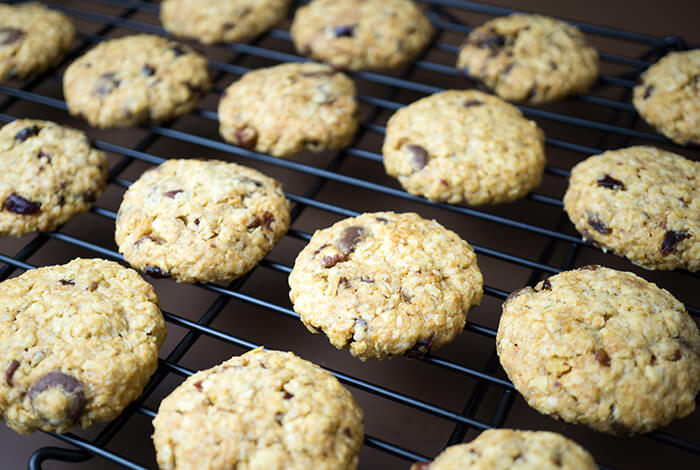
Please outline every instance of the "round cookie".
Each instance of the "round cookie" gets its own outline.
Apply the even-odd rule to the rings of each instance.
[[[410,470],[461,470],[465,469],[476,470],[597,470],[598,468],[590,454],[575,442],[557,433],[542,431],[521,431],[506,429],[491,429],[483,432],[475,439],[469,443],[454,445],[447,448],[433,461],[414,464]]]
[[[159,122],[185,114],[193,108],[198,100],[211,86],[207,68],[207,59],[187,46],[154,35],[133,35],[102,42],[72,63],[66,71],[63,83],[64,94],[70,114],[86,119],[90,125],[102,128],[135,126],[147,122]]]
[[[678,144],[683,145],[693,144],[700,145],[700,49],[680,52],[671,52],[660,60],[641,75],[639,84],[634,88],[633,104],[641,116],[661,133]]]
[[[195,39],[205,44],[242,41],[253,38],[266,31],[282,20],[287,14],[290,0],[166,0],[161,4],[160,18],[166,30],[175,35]]]
[[[383,149],[384,165],[388,174],[397,178],[407,192],[433,200],[454,203],[466,202],[471,205],[508,202],[522,197],[540,184],[546,162],[544,151],[544,133],[534,122],[526,119],[517,108],[493,96],[474,90],[462,91],[450,90],[421,99],[397,111],[388,121]]]
[[[564,197],[564,208],[580,233],[596,245],[628,258],[634,263],[648,269],[674,269],[681,268],[693,271],[700,269],[700,162],[694,162],[676,154],[647,146],[634,146],[589,157],[575,166],[571,172],[569,186]]]
[[[314,0],[310,3],[298,9],[291,27],[292,40],[299,53],[342,69],[353,70],[396,68],[413,60],[428,44],[433,34],[433,28],[421,9],[411,0]]]
[[[458,56],[457,67],[464,70],[469,76],[481,80],[502,98],[513,101],[521,101],[537,104],[553,101],[569,95],[587,91],[598,77],[598,53],[586,40],[579,29],[565,22],[544,16],[531,14],[514,14],[509,16],[495,18],[474,29],[462,45]]]
[[[38,3],[23,3],[16,5],[0,4],[0,81],[9,78],[24,78],[30,75],[40,73],[59,62],[74,42],[75,30],[69,19],[62,13],[55,10],[51,10]]]
[[[351,395],[332,374],[290,352],[272,351],[259,348],[191,376],[162,401],[153,423],[155,431],[153,437],[160,469],[169,470],[196,468],[296,469],[353,470],[357,468],[359,451],[363,441],[363,414]]]
[[[93,202],[101,195],[107,180],[108,165],[105,153],[92,148],[84,132],[47,121],[20,119],[7,124],[0,129],[0,208],[0,236],[12,235],[18,236],[37,231],[51,231],[69,220],[76,214],[88,210]]]
[[[158,350],[166,335],[166,328],[154,289],[134,271],[113,262],[97,259],[76,259],[67,264],[34,269],[0,284],[0,366],[4,372],[0,385],[0,413],[9,427],[20,433],[31,433],[37,430],[65,432],[75,425],[85,428],[94,422],[114,419],[131,402],[138,397],[157,366]]]
[[[634,274],[597,266],[589,266],[555,275],[539,283],[534,289],[529,287],[513,292],[504,303],[496,341],[500,362],[517,390],[523,395],[528,404],[540,412],[568,422],[585,424],[599,431],[621,435],[645,433],[691,413],[695,407],[695,398],[700,388],[700,332],[682,304],[668,292]]]
[[[179,282],[205,282],[217,280],[229,280],[240,276],[255,266],[285,234],[290,224],[289,204],[279,183],[257,171],[237,164],[211,160],[170,160],[145,172],[125,193],[117,215],[115,237],[119,250],[130,265],[154,277],[170,277]]]
[[[298,255],[289,279],[291,301],[305,326],[313,333],[323,331],[336,348],[347,347],[353,355],[362,360],[373,358],[381,359],[394,355],[422,356],[453,340],[464,328],[468,309],[480,303],[483,293],[483,280],[475,254],[469,244],[456,234],[434,221],[424,219],[414,213],[377,212],[364,214],[340,221],[328,228],[316,231],[308,244]]]
[[[226,89],[219,104],[220,133],[225,140],[239,146],[279,157],[284,157],[307,150],[316,152],[328,149],[340,149],[350,144],[358,126],[355,84],[347,76],[325,65],[309,63],[291,63],[250,71]]]

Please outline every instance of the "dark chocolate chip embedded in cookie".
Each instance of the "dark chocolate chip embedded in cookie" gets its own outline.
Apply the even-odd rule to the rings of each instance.
[[[474,252],[466,241],[434,221],[425,220],[413,213],[380,212],[366,214],[343,220],[330,227],[316,232],[308,244],[298,255],[289,278],[290,296],[295,310],[310,331],[325,333],[336,348],[348,348],[353,355],[363,360],[401,355],[421,357],[451,341],[464,327],[468,310],[479,303],[483,294],[483,281]]]
[[[607,152],[590,157],[573,168],[564,201],[564,208],[579,232],[594,245],[610,250],[647,269],[686,269],[692,271],[700,270],[700,164],[673,153],[647,146],[636,146]]]
[[[66,71],[63,84],[66,101],[70,114],[86,119],[93,126],[104,128],[133,126],[148,122],[157,122],[173,118],[186,113],[194,107],[197,101],[211,86],[205,57],[190,48],[158,36],[146,35],[134,35],[102,42],[72,63]]]
[[[37,430],[66,432],[75,426],[87,427],[94,422],[111,420],[139,395],[157,365],[159,348],[166,335],[165,325],[154,289],[134,271],[113,262],[95,259],[77,259],[67,264],[34,269],[0,284],[0,370],[4,370],[4,380],[0,382],[0,414],[9,427],[20,433],[31,433]]]

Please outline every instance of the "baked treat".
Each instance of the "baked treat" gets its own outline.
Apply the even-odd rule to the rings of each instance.
[[[65,432],[75,425],[85,428],[94,422],[114,419],[132,401],[138,397],[157,366],[158,350],[166,335],[166,328],[154,289],[134,271],[113,262],[97,259],[76,259],[67,264],[34,269],[0,284],[0,366],[5,373],[0,385],[0,413],[9,427],[20,433],[31,433],[37,430]]]
[[[185,114],[193,108],[198,100],[211,86],[207,68],[207,59],[188,47],[158,36],[141,34],[123,37],[102,42],[72,63],[64,75],[63,88],[69,114],[86,119],[90,125],[103,128],[135,126],[147,122],[159,122]]]
[[[75,30],[69,19],[62,13],[55,10],[51,10],[38,3],[23,3],[15,5],[0,4],[0,81],[10,78],[24,78],[30,75],[40,73],[59,62],[65,55],[72,45],[75,37]]]
[[[421,99],[397,111],[388,121],[383,148],[383,162],[388,174],[397,178],[407,192],[433,200],[454,203],[466,202],[471,205],[508,202],[522,197],[540,184],[546,162],[544,150],[544,134],[535,122],[525,119],[517,108],[496,97],[474,90],[462,91],[450,90]]]
[[[564,207],[570,218],[584,238],[603,248],[626,257],[636,264],[649,269],[671,269],[682,268],[692,271],[700,270],[700,162],[694,162],[676,154],[648,146],[634,146],[589,157],[575,166],[571,172],[569,186],[564,198]]]
[[[291,301],[305,326],[313,333],[324,332],[336,348],[347,347],[353,355],[363,360],[370,358],[382,359],[394,355],[423,356],[449,342],[464,329],[468,309],[480,303],[483,293],[483,280],[473,248],[456,234],[434,221],[427,220],[414,213],[377,212],[364,214],[340,221],[328,228],[316,231],[308,244],[297,257],[289,279]]]
[[[396,68],[413,60],[428,44],[433,34],[433,28],[421,9],[411,0],[314,0],[310,3],[298,9],[291,27],[292,40],[299,53],[342,69],[353,70]]]
[[[290,352],[272,351],[259,348],[191,376],[162,401],[153,423],[155,431],[153,435],[159,467],[163,470],[204,468],[289,469],[349,470],[357,469],[359,452],[363,441],[363,414],[351,395],[332,374]]]
[[[513,101],[521,101],[536,104],[548,102],[570,95],[587,91],[598,77],[598,53],[586,40],[579,29],[565,22],[544,16],[531,14],[513,14],[509,16],[495,18],[474,29],[462,45],[458,56],[457,67],[464,70],[468,76],[482,81],[502,98]]]
[[[279,157],[284,157],[306,150],[317,152],[327,149],[340,149],[350,144],[358,126],[356,115],[357,109],[355,86],[351,79],[325,65],[309,63],[291,63],[250,71],[226,89],[219,104],[220,133],[225,140],[239,146]]]
[[[641,116],[661,133],[678,144],[684,145],[691,144],[700,145],[700,49],[680,52],[671,52],[660,60],[641,75],[640,80],[634,90],[633,104]]]
[[[597,266],[588,266],[555,275],[537,284],[534,289],[529,287],[513,292],[504,303],[496,340],[497,350],[501,363],[515,387],[524,397],[528,404],[540,412],[568,422],[585,424],[599,431],[621,435],[645,433],[691,413],[695,407],[695,398],[700,388],[700,332],[682,304],[668,292],[634,274]]]
[[[450,446],[433,461],[414,464],[410,470],[460,470],[464,469],[477,470],[597,470],[598,468],[590,454],[575,442],[557,433],[542,431],[521,431],[506,429],[491,429],[483,432],[475,439],[468,443]]]
[[[161,4],[160,13],[160,19],[166,30],[175,35],[188,38],[195,39],[205,44],[211,44],[221,42],[235,42],[251,39],[268,30],[284,18],[288,10],[290,0],[166,0]]]
[[[116,242],[126,261],[134,267],[154,277],[170,277],[179,282],[202,282],[233,279],[247,272],[259,262],[285,234],[290,224],[289,204],[279,183],[257,171],[237,164],[211,160],[170,160],[147,171],[126,191],[118,212],[115,235]]]
[[[93,202],[101,195],[106,183],[108,168],[106,154],[91,147],[90,142],[82,131],[66,127],[47,121],[20,119],[6,124],[0,130],[0,236],[18,236],[37,231],[51,231],[67,221],[76,214],[88,210]]]

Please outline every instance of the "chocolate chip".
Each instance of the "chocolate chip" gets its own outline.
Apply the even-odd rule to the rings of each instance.
[[[530,288],[528,287],[523,287],[512,292],[507,296],[504,302],[504,304],[523,293],[523,291],[527,290]]]
[[[477,47],[482,48],[500,49],[506,44],[506,40],[505,36],[496,34],[494,35],[489,35],[483,38],[478,39],[475,43]]]
[[[155,68],[147,64],[144,64],[142,68],[142,73],[147,76],[151,76],[155,74]]]
[[[353,37],[354,35],[355,25],[339,25],[334,28],[334,31],[335,37]]]
[[[6,370],[4,375],[5,381],[8,386],[12,387],[12,382],[11,384],[12,378],[13,376],[20,364],[18,361],[13,359],[10,363]]]
[[[344,435],[348,437],[348,438],[352,438],[352,434],[350,429],[347,427],[346,426],[343,430]]]
[[[643,95],[643,99],[647,100],[655,89],[655,87],[654,85],[650,85],[646,87],[646,88]]]
[[[163,193],[164,196],[170,198],[175,198],[176,195],[185,191],[181,189],[176,189],[178,190],[171,190]]]
[[[329,268],[334,266],[339,262],[345,261],[346,257],[342,254],[334,254],[336,255],[328,256],[324,256],[322,259],[322,263],[324,267],[325,268]]]
[[[681,350],[679,349],[677,350],[676,350],[672,359],[673,362],[680,360],[682,356]]]
[[[430,464],[433,462],[428,461],[426,462],[417,462],[412,465],[410,469],[411,470],[429,470]]]
[[[15,136],[15,140],[22,142],[26,141],[28,138],[36,136],[40,133],[40,129],[38,126],[33,126],[22,129]]]
[[[290,399],[294,397],[295,396],[287,391],[284,391],[284,397],[282,397],[286,400]]]
[[[412,154],[412,160],[414,168],[418,171],[425,167],[428,161],[428,153],[425,148],[418,145],[411,144],[406,147],[408,151]]]
[[[203,381],[204,380],[199,380],[193,384],[196,389],[201,392],[203,389],[202,385]]]
[[[609,234],[612,230],[605,225],[603,221],[602,221],[596,216],[590,216],[588,219],[588,224],[601,234]]]
[[[374,219],[383,224],[388,224],[388,219],[387,219],[383,217],[374,217],[376,218]]]
[[[15,193],[10,194],[5,202],[5,208],[9,211],[17,214],[26,215],[31,215],[39,212],[41,205],[40,203],[30,201],[21,196],[20,196]]]
[[[543,281],[542,289],[545,290],[551,290],[552,288],[551,284],[548,278]]]
[[[62,410],[65,418],[62,422],[73,423],[81,414],[86,403],[83,383],[74,377],[63,373],[59,371],[54,371],[47,374],[37,381],[28,391],[28,395],[33,406],[38,413],[42,415],[41,405],[36,402],[37,397],[44,392],[51,389],[60,389],[70,400],[66,405],[66,409]]]
[[[464,102],[463,106],[466,107],[480,106],[484,104],[482,101],[473,99],[474,100],[468,100]]]
[[[687,230],[682,230],[678,232],[672,230],[668,230],[665,235],[662,244],[660,251],[661,255],[667,255],[671,253],[674,249],[677,244],[686,239],[690,238],[691,234]]]
[[[262,225],[264,229],[268,231],[272,231],[272,226],[271,228],[272,223],[276,220],[272,213],[265,211],[263,214],[262,221]]]
[[[336,244],[337,248],[343,253],[347,255],[353,252],[357,243],[364,237],[365,231],[363,227],[357,226],[351,226],[346,228],[345,228],[340,238]]]
[[[38,158],[45,158],[47,161],[47,163],[51,163],[52,158],[50,154],[42,150],[40,150],[38,154]]]
[[[65,286],[70,285],[75,285],[75,283],[73,280],[61,279],[59,281],[61,285]]]
[[[405,356],[412,358],[423,358],[429,353],[433,343],[434,337],[431,335],[429,338],[417,341],[415,345],[410,350],[405,353]]]
[[[116,72],[108,72],[101,75],[98,79],[93,93],[97,95],[103,96],[109,94],[116,89],[120,85],[120,81],[116,77]]]
[[[618,189],[625,190],[626,188],[623,182],[606,174],[605,176],[597,181],[598,186],[599,186],[611,189]]]
[[[225,22],[223,25],[224,29],[228,30],[233,29],[236,27],[236,23],[229,22]]]
[[[603,349],[599,349],[595,351],[595,358],[598,363],[603,366],[608,367],[610,366],[610,358],[606,351]]]
[[[244,148],[249,149],[253,149],[257,142],[257,132],[251,128],[248,127],[244,128],[235,130],[235,137],[238,145]]]
[[[16,42],[22,39],[25,35],[24,31],[20,29],[9,27],[2,27],[0,30],[0,46],[8,45]]]
[[[172,51],[175,57],[178,57],[185,54],[186,52],[180,45],[176,45],[171,47],[171,51]]]
[[[146,266],[144,270],[144,273],[154,278],[167,278],[171,277],[171,273],[165,272],[160,268],[156,266]]]

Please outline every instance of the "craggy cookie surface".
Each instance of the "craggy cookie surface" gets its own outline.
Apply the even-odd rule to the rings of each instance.
[[[157,122],[180,116],[193,108],[200,96],[210,88],[207,59],[187,46],[154,35],[134,35],[102,42],[72,63],[66,71],[63,85],[65,98],[70,114],[85,118],[92,126],[104,128],[133,126],[150,121]]]
[[[571,94],[586,92],[598,76],[598,52],[588,44],[579,29],[565,22],[539,15],[514,14],[496,18],[473,30],[461,47],[457,63],[458,68],[464,69],[468,75],[482,81],[502,98],[513,101],[525,101],[536,104],[555,100]]]
[[[533,288],[527,287],[511,294],[504,304],[497,337],[497,350],[502,365],[515,387],[534,409],[568,422],[586,424],[599,431],[622,435],[648,432],[673,420],[690,414],[695,409],[695,398],[700,388],[700,332],[682,304],[668,292],[634,274],[597,266],[589,266],[553,276]]]
[[[347,219],[315,233],[309,243],[299,254],[289,278],[291,300],[305,325],[312,332],[324,332],[336,348],[347,347],[353,355],[363,360],[404,354],[420,356],[449,342],[463,330],[468,309],[479,303],[483,294],[483,281],[473,249],[454,232],[446,229],[436,222],[424,219],[413,213],[378,212]]]
[[[414,464],[410,470],[582,470],[598,470],[597,466],[591,455],[579,445],[559,434],[545,431],[518,431],[507,429],[491,429],[483,432],[475,439],[469,443],[454,445],[443,451],[434,461]]]
[[[305,55],[343,69],[354,70],[395,68],[411,61],[426,47],[433,33],[433,29],[429,21],[412,0],[314,0],[309,4],[298,9],[291,27],[292,38],[298,52]]]
[[[676,154],[647,146],[636,146],[613,151],[590,157],[573,168],[564,201],[565,209],[578,231],[587,239],[648,269],[672,269],[681,268],[696,272],[700,267],[700,162],[694,162]]]
[[[384,165],[388,174],[395,177],[408,192],[435,200],[456,203],[465,202],[472,205],[507,202],[523,197],[540,183],[546,162],[544,151],[544,134],[534,122],[524,118],[518,109],[496,97],[475,90],[463,91],[450,90],[427,97],[397,111],[388,121],[383,149]]]
[[[257,349],[193,375],[163,400],[153,424],[155,429],[153,437],[159,466],[163,470],[214,468],[234,468],[254,470],[309,469],[330,470],[353,470],[357,468],[359,451],[363,441],[363,414],[348,391],[329,372],[288,352]]]
[[[46,121],[21,119],[12,122],[0,128],[0,218],[0,235],[11,235],[18,236],[37,231],[49,231],[68,221],[73,215],[88,210],[91,204],[101,195],[106,183],[108,167],[105,154],[93,148],[83,132]]]
[[[0,366],[5,373],[0,383],[0,412],[9,427],[20,433],[30,433],[38,430],[65,432],[76,424],[85,428],[94,422],[113,419],[140,393],[157,366],[158,350],[167,333],[154,289],[134,271],[116,263],[97,259],[76,259],[65,265],[45,267],[30,271],[0,284]]]
[[[0,4],[0,81],[9,78],[23,78],[33,74],[42,72],[61,60],[73,43],[75,34],[74,27],[68,18],[62,13],[55,10],[51,10],[38,3],[24,3],[16,5],[10,5]]]
[[[115,238],[120,251],[132,266],[154,277],[170,277],[181,282],[202,282],[233,279],[245,273],[266,255],[286,232],[290,223],[289,206],[279,183],[257,171],[237,164],[220,161],[170,160],[146,172],[126,191],[117,216]]]
[[[349,145],[358,127],[355,85],[347,76],[324,65],[309,63],[298,64],[294,63],[275,66],[251,71],[227,88],[219,105],[220,133],[225,140],[239,146],[280,157],[288,156],[306,150],[317,151],[342,148]]]
[[[700,144],[700,50],[695,50],[670,53],[664,57],[642,74],[639,84],[635,87],[633,102],[640,115],[650,124],[658,129],[662,134],[679,144]]]
[[[286,16],[290,0],[166,0],[161,4],[160,15],[161,21],[167,30],[175,35],[195,39],[206,44],[210,44],[224,41],[232,42],[250,39],[266,31],[280,21]]]

